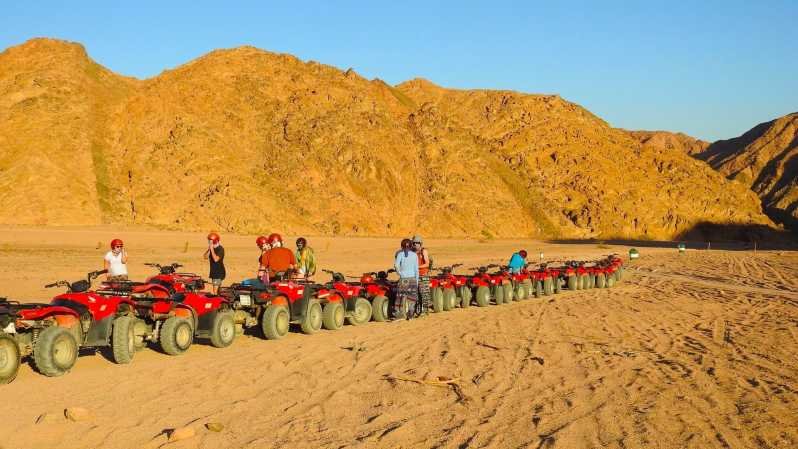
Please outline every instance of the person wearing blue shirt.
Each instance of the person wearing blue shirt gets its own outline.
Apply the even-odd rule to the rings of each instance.
[[[526,250],[523,249],[515,253],[513,253],[508,264],[509,269],[511,273],[519,273],[523,269],[526,264],[526,260],[527,254]]]
[[[412,249],[412,243],[410,239],[403,239],[401,243],[401,248],[395,255],[394,269],[395,269],[400,278],[397,285],[397,289],[396,298],[394,306],[394,318],[397,319],[405,318],[409,320],[413,317],[415,309],[415,305],[418,298],[418,285],[419,273],[418,256]]]

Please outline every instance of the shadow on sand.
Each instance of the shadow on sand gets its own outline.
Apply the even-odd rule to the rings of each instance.
[[[798,250],[798,234],[761,225],[722,224],[703,222],[680,234],[673,241],[653,240],[633,240],[620,238],[596,239],[569,239],[547,240],[551,243],[568,244],[602,244],[641,247],[664,248],[676,248],[679,243],[684,243],[688,249],[712,249],[735,250],[743,251],[756,249],[761,250]]]

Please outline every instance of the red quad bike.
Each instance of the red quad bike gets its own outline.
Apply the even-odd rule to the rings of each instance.
[[[346,283],[344,274],[324,269],[320,271],[331,275],[331,281],[324,284],[310,284],[316,289],[317,295],[323,305],[323,324],[326,330],[339,330],[343,325],[345,320],[351,325],[363,325],[372,319],[372,304],[364,297],[366,288],[356,283]]]
[[[141,348],[144,341],[158,342],[162,350],[169,355],[181,355],[189,349],[195,338],[208,339],[213,347],[229,347],[234,341],[236,334],[235,318],[229,301],[222,296],[184,290],[185,286],[180,284],[115,281],[109,281],[102,284],[102,289],[96,293],[109,296],[126,296],[134,300],[137,319],[133,325],[135,338]]]
[[[30,356],[37,371],[46,376],[53,377],[65,374],[74,366],[78,355],[78,343],[72,328],[78,324],[78,315],[74,310],[64,307],[45,304],[25,304],[0,298],[0,384],[10,383],[15,379],[22,359]]]
[[[530,278],[530,273],[523,269],[517,273],[513,273],[509,272],[509,266],[502,266],[501,268],[503,273],[507,273],[506,276],[509,276],[514,294],[514,299],[517,301],[528,299],[531,295],[532,287],[531,289],[532,284]]]
[[[374,272],[365,273],[359,277],[358,281],[351,284],[362,286],[360,294],[370,302],[372,311],[371,320],[378,322],[382,322],[387,321],[390,317],[390,304],[389,295],[391,290],[391,286],[388,280],[386,271]]]
[[[139,322],[136,312],[137,303],[125,294],[107,294],[100,291],[91,291],[91,283],[98,276],[106,273],[106,270],[89,272],[86,279],[71,283],[63,280],[44,286],[47,288],[66,287],[67,291],[53,298],[51,305],[65,308],[73,311],[77,319],[62,317],[59,322],[59,326],[69,328],[80,347],[91,347],[95,348],[110,347],[114,362],[121,364],[131,363],[136,351],[144,347],[145,329]]]
[[[529,295],[537,298],[554,294],[559,292],[559,288],[560,282],[559,278],[560,270],[549,268],[547,264],[542,264],[536,269],[529,269],[527,265],[523,270],[527,275],[530,282],[526,285],[528,289]]]
[[[496,304],[502,304],[504,300],[503,286],[500,278],[490,275],[487,271],[490,266],[482,266],[480,267],[470,268],[477,271],[473,275],[468,278],[468,286],[472,289],[474,298],[478,307],[484,307],[490,304],[491,299],[495,300]]]
[[[234,314],[236,325],[246,328],[259,326],[265,338],[271,340],[281,339],[289,333],[290,324],[299,324],[303,333],[308,334],[316,333],[322,326],[322,310],[320,300],[315,294],[313,287],[305,284],[285,279],[281,279],[269,284],[265,284],[258,279],[248,279],[221,289],[220,294],[224,296],[230,301]]]
[[[503,300],[501,303],[505,304],[509,304],[513,302],[515,296],[514,292],[515,288],[512,282],[511,276],[507,268],[495,264],[491,264],[485,267],[488,268],[498,268],[499,270],[490,275],[499,282],[497,283],[502,286]]]
[[[469,307],[472,297],[471,289],[467,287],[467,277],[453,274],[454,269],[463,264],[455,264],[433,269],[431,270],[441,273],[431,278],[431,288],[435,280],[437,290],[432,290],[433,308],[439,303],[443,310],[448,311],[454,309],[459,303],[463,308]]]

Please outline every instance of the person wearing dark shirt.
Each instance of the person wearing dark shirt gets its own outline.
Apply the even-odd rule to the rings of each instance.
[[[223,281],[226,276],[226,272],[224,264],[224,257],[225,255],[223,246],[220,243],[220,237],[217,233],[213,232],[208,235],[208,248],[204,253],[203,257],[209,260],[210,269],[209,273],[209,277],[211,281],[211,292],[214,294],[218,294],[219,289]]]

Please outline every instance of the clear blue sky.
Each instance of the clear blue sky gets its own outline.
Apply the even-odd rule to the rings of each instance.
[[[615,126],[633,129],[661,129],[684,132],[708,140],[737,136],[756,124],[798,110],[798,1],[677,1],[510,2],[491,0],[476,2],[395,1],[375,5],[368,1],[290,2],[147,2],[93,2],[7,1],[0,12],[0,49],[19,44],[32,37],[48,36],[81,42],[96,61],[119,73],[144,78],[189,61],[213,49],[247,44],[358,71],[368,78],[379,77],[392,84],[420,76],[447,87],[509,89],[533,93],[556,93],[591,110]]]

